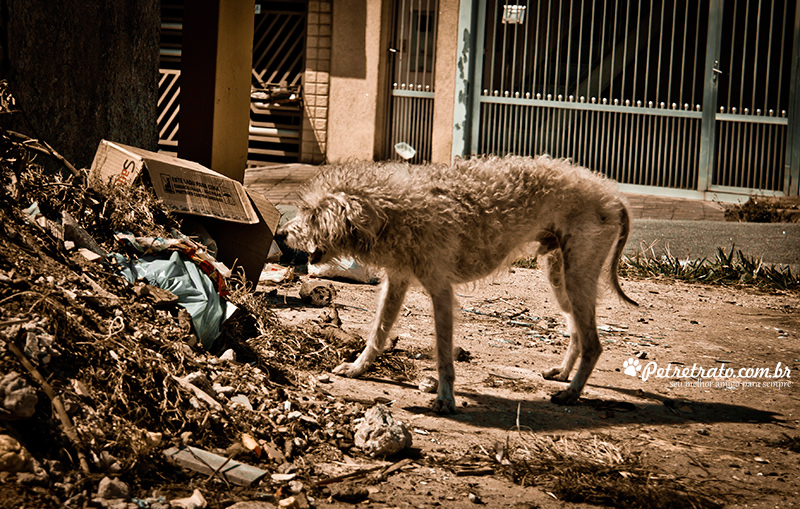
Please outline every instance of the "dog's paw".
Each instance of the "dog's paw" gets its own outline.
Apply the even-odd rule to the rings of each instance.
[[[562,370],[559,368],[553,368],[549,370],[542,372],[543,379],[552,380],[566,382],[568,378],[568,373],[562,373]]]
[[[337,375],[346,377],[351,378],[355,378],[360,376],[367,370],[360,366],[355,363],[344,363],[333,369],[333,373]]]
[[[456,407],[454,398],[447,399],[443,399],[437,397],[432,403],[431,407],[434,412],[438,414],[451,414],[456,413]]]
[[[559,391],[551,395],[551,402],[555,404],[562,405],[571,405],[577,402],[580,394],[570,389]]]

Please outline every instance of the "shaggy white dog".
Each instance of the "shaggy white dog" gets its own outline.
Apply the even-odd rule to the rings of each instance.
[[[629,214],[613,182],[564,160],[510,156],[460,160],[452,166],[415,166],[393,163],[350,162],[328,166],[304,187],[298,214],[278,232],[292,248],[308,251],[311,263],[320,263],[343,255],[385,270],[376,319],[365,348],[355,362],[339,365],[333,372],[353,378],[364,373],[383,349],[387,336],[400,311],[409,284],[417,280],[432,297],[435,325],[439,388],[433,407],[436,412],[455,412],[453,385],[455,377],[452,354],[454,285],[481,279],[504,265],[526,245],[538,242],[538,255],[546,255],[548,277],[555,295],[570,324],[570,344],[562,365],[544,372],[544,378],[567,381],[577,357],[581,359],[575,376],[567,388],[554,394],[550,400],[562,404],[574,403],[579,397],[601,353],[595,317],[598,282],[607,263],[610,285],[625,302],[637,304],[622,292],[615,272],[630,229]]]

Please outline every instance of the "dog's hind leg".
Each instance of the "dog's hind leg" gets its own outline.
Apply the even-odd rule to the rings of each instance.
[[[372,364],[379,354],[383,351],[387,337],[401,309],[409,284],[409,280],[401,276],[388,274],[382,286],[375,321],[368,337],[366,347],[353,363],[344,363],[338,366],[333,370],[335,374],[353,378],[362,375]]]
[[[570,304],[571,326],[570,346],[564,366],[570,368],[576,354],[581,357],[575,375],[567,389],[557,392],[551,396],[551,401],[558,404],[570,404],[575,402],[579,397],[602,352],[596,325],[596,304],[599,279],[605,257],[597,257],[598,253],[607,253],[611,246],[603,246],[599,243],[580,242],[576,245],[585,246],[593,245],[594,249],[564,249],[564,289]]]
[[[437,365],[439,378],[439,385],[437,397],[432,404],[432,409],[438,413],[455,413],[455,401],[453,391],[455,376],[453,361],[453,315],[454,295],[451,285],[445,287],[437,290],[428,289],[431,294],[435,324]]]
[[[547,275],[554,295],[568,322],[570,340],[567,352],[560,366],[547,370],[541,374],[547,380],[567,381],[580,351],[580,343],[573,325],[572,315],[572,306],[566,291],[563,268],[563,257],[559,248],[548,254],[545,259]]]

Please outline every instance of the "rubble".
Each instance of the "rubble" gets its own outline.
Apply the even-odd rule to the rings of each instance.
[[[436,393],[438,389],[439,384],[436,378],[431,376],[427,376],[421,380],[418,387],[420,392],[427,393]]]
[[[105,476],[99,483],[97,493],[97,498],[108,500],[115,499],[127,499],[130,495],[130,489],[128,485],[119,479],[113,479]]]
[[[19,373],[13,371],[6,374],[0,381],[0,404],[6,415],[11,418],[27,419],[35,414],[35,407],[38,401],[35,391]]]
[[[217,294],[224,283],[224,300],[233,307],[212,343],[199,341],[198,324],[181,304],[179,292],[137,278],[125,279],[113,254],[124,252],[130,260],[142,261],[145,253],[127,250],[120,242],[152,243],[156,239],[187,240],[181,233],[184,218],[164,208],[146,181],[134,185],[113,187],[87,181],[84,169],[65,174],[45,170],[0,128],[0,409],[0,479],[0,506],[57,507],[178,507],[194,499],[197,507],[230,505],[230,483],[216,470],[206,473],[172,463],[164,451],[192,451],[192,455],[208,455],[257,475],[236,490],[236,500],[307,508],[321,474],[314,465],[350,454],[363,454],[354,448],[354,427],[365,411],[361,403],[338,400],[306,384],[363,349],[363,340],[340,329],[334,308],[328,308],[331,318],[323,323],[287,324],[275,316],[269,294],[253,293],[251,284],[235,273],[222,273],[212,286]],[[187,497],[187,487],[202,481],[202,491]]]
[[[402,422],[396,421],[387,407],[381,404],[377,404],[366,412],[363,421],[358,425],[355,435],[355,445],[371,456],[389,456],[397,453],[411,446],[412,438],[407,428]]]
[[[0,435],[0,472],[24,472],[31,471],[33,467],[33,460],[26,448],[21,445],[16,439],[8,435]]]
[[[170,501],[170,507],[180,509],[202,509],[207,507],[207,502],[201,491],[199,489],[195,489],[190,497],[183,498]]]
[[[313,281],[304,281],[301,285],[299,292],[300,300],[313,306],[324,307],[332,304],[336,296],[336,291],[334,286],[327,282]]]

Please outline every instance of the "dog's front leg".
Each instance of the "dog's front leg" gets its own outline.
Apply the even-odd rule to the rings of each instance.
[[[435,326],[437,364],[439,379],[439,385],[437,397],[432,404],[432,409],[438,413],[452,413],[456,411],[453,389],[455,374],[453,362],[453,307],[454,297],[452,288],[449,284],[446,288],[431,292],[433,307]]]
[[[366,347],[353,363],[344,363],[338,366],[332,371],[336,374],[352,378],[362,375],[372,364],[377,357],[383,350],[385,342],[402,306],[409,284],[408,279],[392,275],[388,275],[382,286],[374,325],[368,336]]]

